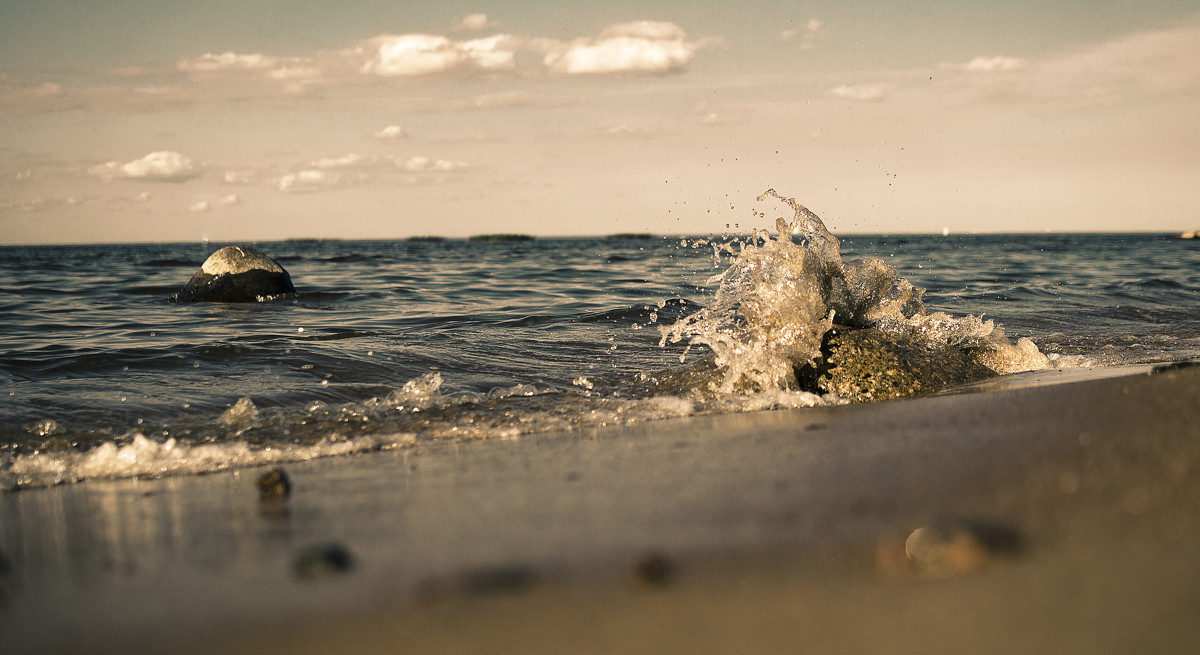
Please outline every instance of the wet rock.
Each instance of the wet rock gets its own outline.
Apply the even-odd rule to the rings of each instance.
[[[354,565],[354,558],[350,551],[339,543],[325,543],[307,547],[298,554],[293,563],[293,569],[298,577],[312,579],[345,573],[351,570]]]
[[[229,246],[220,249],[211,255],[183,288],[171,298],[178,302],[257,302],[288,294],[295,294],[295,289],[289,275],[285,269],[261,251],[248,246]]]
[[[654,587],[665,587],[673,583],[677,575],[677,565],[673,560],[659,553],[647,553],[634,561],[630,570],[635,580],[643,584]]]
[[[261,499],[265,501],[282,501],[290,496],[292,485],[289,477],[284,469],[277,467],[268,471],[258,478],[257,483]]]
[[[865,402],[930,393],[949,386],[992,377],[997,373],[975,360],[970,351],[952,346],[938,346],[922,339],[892,335],[873,328],[855,329],[838,326],[826,333],[822,348],[822,358],[816,366],[805,364],[794,369],[801,390],[822,394],[833,393],[850,402]]]
[[[940,522],[885,536],[878,544],[876,559],[879,571],[886,575],[909,575],[928,578],[945,578],[969,573],[998,558],[1015,554],[1021,549],[1022,541],[1019,531],[1002,524],[988,521],[960,519]]]

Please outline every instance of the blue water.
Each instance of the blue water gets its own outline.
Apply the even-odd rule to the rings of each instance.
[[[696,398],[674,382],[670,372],[704,359],[703,347],[685,352],[686,343],[662,343],[660,329],[710,303],[715,289],[707,278],[729,267],[730,254],[719,255],[702,239],[649,236],[637,239],[588,238],[498,242],[465,241],[299,241],[256,244],[288,270],[299,292],[296,297],[254,304],[180,304],[167,301],[221,243],[2,247],[0,256],[0,488],[50,484],[102,476],[197,472],[248,463],[395,447],[424,440],[489,438],[708,412],[745,411],[793,401]],[[843,236],[842,257],[879,257],[925,293],[926,308],[957,316],[980,315],[1003,326],[1009,338],[1030,337],[1053,366],[1099,366],[1200,358],[1200,243],[1143,234],[1048,234],[968,236]],[[143,457],[138,466],[120,465],[121,458]]]

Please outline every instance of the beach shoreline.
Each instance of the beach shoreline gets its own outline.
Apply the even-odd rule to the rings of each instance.
[[[967,393],[848,406],[709,416],[461,444],[444,443],[287,465],[295,491],[278,505],[259,500],[255,469],[155,480],[98,481],[3,494],[0,545],[8,564],[0,599],[0,629],[19,651],[104,653],[138,649],[183,652],[661,652],[665,651],[822,652],[1178,652],[1200,641],[1200,565],[1200,516],[1200,366],[1087,372],[1057,384],[1034,380]],[[353,557],[346,566],[300,566],[312,546],[339,546]]]

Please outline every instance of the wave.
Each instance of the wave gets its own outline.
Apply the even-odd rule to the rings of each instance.
[[[710,388],[715,393],[803,388],[797,369],[827,367],[831,360],[830,337],[837,334],[835,325],[844,331],[873,330],[888,336],[887,343],[903,340],[901,348],[915,344],[923,350],[938,351],[954,357],[963,354],[998,375],[1048,367],[1050,362],[1027,337],[1010,343],[1001,326],[977,316],[954,317],[941,312],[928,313],[923,301],[924,289],[913,285],[880,258],[842,260],[839,241],[814,212],[771,188],[757,199],[775,198],[792,209],[793,217],[775,219],[776,234],[757,229],[749,238],[714,245],[715,252],[732,256],[731,265],[708,281],[718,286],[712,304],[661,329],[663,345],[688,339],[689,347],[702,344],[712,351],[714,363],[724,376]],[[857,369],[857,375],[884,379],[888,372],[870,362],[849,362],[844,359],[838,363],[842,370]],[[871,350],[858,352],[859,359],[872,359],[885,344],[877,339]],[[894,395],[906,395],[915,388],[910,384],[900,386]],[[865,399],[880,398],[870,393]]]

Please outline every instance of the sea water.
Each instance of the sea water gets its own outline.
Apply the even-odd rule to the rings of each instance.
[[[793,364],[818,357],[822,335],[834,322],[914,333],[935,341],[989,349],[988,365],[1002,375],[1044,367],[1084,367],[1185,360],[1200,357],[1200,243],[1151,234],[835,235],[812,213],[791,199],[766,197],[758,231],[746,234],[510,240],[287,241],[255,244],[289,270],[297,295],[248,304],[173,303],[169,299],[221,243],[0,247],[0,490],[110,477],[176,475],[453,440],[491,439],[690,415],[833,404],[843,399],[799,389],[790,375]]]

